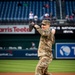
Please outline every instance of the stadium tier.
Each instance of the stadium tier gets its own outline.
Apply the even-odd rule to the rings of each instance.
[[[72,0],[42,0],[44,1],[40,0],[41,1],[37,0],[32,0],[34,1],[30,0],[24,0],[20,1],[20,0],[15,1],[9,0],[11,1],[7,1],[3,0],[5,1],[0,1],[0,22],[7,21],[5,22],[12,21],[18,21],[19,22],[24,21],[28,21],[29,19],[29,13],[32,11],[33,14],[38,16],[38,20],[42,20],[43,16],[47,13],[50,15],[51,13],[55,20],[56,19],[65,19],[66,15],[69,15],[69,18],[73,13],[75,16],[75,1],[74,0],[70,1]]]
[[[44,15],[45,13],[49,13],[52,12],[55,17],[56,15],[56,1],[9,1],[5,2],[7,1],[4,1],[0,2],[0,20],[28,20],[30,11],[31,11],[35,14],[33,15],[37,15],[40,20],[40,17]],[[43,5],[48,4],[49,8],[48,8]]]

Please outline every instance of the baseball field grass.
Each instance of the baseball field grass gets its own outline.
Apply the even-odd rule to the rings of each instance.
[[[0,60],[0,72],[34,72],[35,70],[35,68],[38,62],[38,60]],[[75,72],[75,60],[54,60],[50,63],[48,71],[49,70],[51,72]]]

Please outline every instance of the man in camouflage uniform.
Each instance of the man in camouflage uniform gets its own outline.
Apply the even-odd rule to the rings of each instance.
[[[43,20],[41,26],[41,27],[37,25],[34,25],[34,26],[36,29],[41,35],[39,44],[38,53],[39,61],[36,67],[35,74],[36,75],[51,75],[51,74],[47,72],[49,64],[52,60],[52,45],[54,42],[54,38],[55,30],[50,30],[50,21],[46,20]]]

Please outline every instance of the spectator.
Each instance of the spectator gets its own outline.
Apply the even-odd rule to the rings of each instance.
[[[35,14],[34,19],[34,20],[37,25],[38,18],[37,14],[36,16]]]
[[[50,20],[52,20],[53,16],[52,12],[51,14],[50,12]]]
[[[73,12],[73,13],[75,17],[75,9]]]
[[[49,8],[49,6],[50,5],[47,4],[43,5],[43,8]]]
[[[49,14],[47,13],[45,13],[44,18],[48,20],[49,18]]]
[[[52,21],[53,24],[56,23],[56,18],[57,20],[56,16],[53,16]]]
[[[70,19],[71,23],[74,23],[75,21],[75,17],[73,12],[72,15],[71,14]]]
[[[68,23],[70,20],[69,15],[68,16],[67,14],[65,18]]]
[[[72,12],[72,15],[68,16],[70,15],[66,15],[65,19],[66,19],[68,23],[74,23],[75,21],[74,14]]]
[[[22,2],[21,4],[19,1],[18,6],[22,6]]]
[[[34,15],[32,12],[33,11],[30,11],[29,16],[29,23],[31,23],[33,21]]]
[[[31,45],[30,50],[37,50],[37,49],[34,42],[32,42]]]
[[[49,5],[47,4],[44,6],[47,8],[49,8]]]

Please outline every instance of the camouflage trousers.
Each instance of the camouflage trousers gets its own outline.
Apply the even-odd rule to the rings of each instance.
[[[48,67],[51,61],[52,61],[52,57],[44,56],[43,56],[38,59],[40,59],[36,67],[35,74],[36,75],[49,75],[48,72]]]

